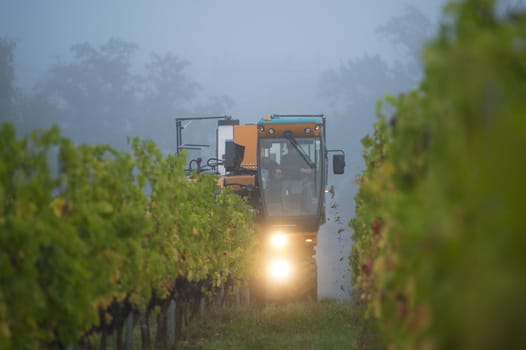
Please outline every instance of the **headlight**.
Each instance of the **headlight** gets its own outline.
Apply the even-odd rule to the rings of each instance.
[[[287,237],[284,233],[280,232],[276,232],[270,236],[270,244],[273,248],[278,249],[282,249],[287,243]]]
[[[268,273],[271,278],[276,281],[283,281],[287,280],[290,276],[291,272],[291,267],[289,262],[285,260],[274,260],[269,264],[268,269]]]

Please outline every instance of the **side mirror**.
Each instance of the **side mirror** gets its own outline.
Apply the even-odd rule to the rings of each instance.
[[[339,175],[344,174],[345,164],[345,158],[344,154],[336,154],[334,155],[333,156],[333,173],[337,175]]]

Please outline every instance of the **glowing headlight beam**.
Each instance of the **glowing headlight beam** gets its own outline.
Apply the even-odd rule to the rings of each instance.
[[[283,281],[287,280],[290,276],[291,272],[291,267],[289,262],[285,260],[274,260],[269,264],[268,269],[268,273],[270,277],[274,280],[279,281]]]

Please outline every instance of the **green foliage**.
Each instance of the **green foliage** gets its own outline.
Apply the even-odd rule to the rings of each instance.
[[[526,294],[524,271],[526,266],[523,209],[526,192],[523,179],[526,167],[521,151],[526,149],[526,59],[526,13],[518,13],[497,17],[491,1],[472,1],[450,4],[440,36],[429,44],[426,54],[426,77],[420,89],[386,101],[396,108],[396,115],[388,123],[380,108],[374,134],[363,139],[366,168],[357,181],[361,186],[356,198],[356,216],[351,220],[354,242],[351,259],[355,287],[369,304],[369,315],[378,320],[387,344],[394,348],[516,348],[526,342],[521,326],[526,307],[522,297]]]
[[[190,181],[184,176],[184,155],[163,156],[152,142],[133,140],[133,153],[116,151],[108,146],[76,145],[60,135],[58,128],[35,132],[19,140],[12,125],[4,124],[0,132],[0,349],[32,349],[76,343],[83,332],[97,323],[97,311],[115,301],[130,300],[139,308],[144,307],[153,288],[160,296],[172,292],[175,278],[182,277],[191,280],[213,280],[215,285],[225,282],[227,275],[241,279],[249,250],[253,246],[254,234],[249,206],[237,195],[226,192],[214,195],[217,185],[217,177],[205,175]]]

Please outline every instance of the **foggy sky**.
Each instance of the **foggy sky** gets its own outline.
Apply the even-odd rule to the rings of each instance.
[[[28,88],[53,63],[68,59],[70,45],[86,41],[98,47],[113,36],[138,44],[144,57],[151,52],[172,52],[191,62],[189,72],[203,86],[205,95],[228,95],[236,102],[230,114],[247,121],[254,121],[262,115],[274,113],[326,113],[318,97],[317,80],[321,72],[353,57],[379,53],[387,59],[396,59],[396,49],[375,34],[375,30],[390,17],[401,14],[406,4],[413,4],[432,19],[436,19],[444,0],[427,0],[425,8],[419,0],[407,1],[384,0],[368,1],[334,0],[324,1],[300,0],[249,1],[237,0],[149,1],[103,0],[83,1],[53,0],[42,1],[10,1],[0,0],[0,34],[17,42],[16,57],[18,85]]]
[[[333,180],[338,184],[349,187],[360,168],[361,149],[358,138],[331,140],[331,129],[337,129],[340,123],[353,124],[353,116],[331,123],[333,108],[328,100],[320,96],[319,78],[321,74],[354,58],[378,54],[387,62],[404,61],[404,53],[397,47],[377,34],[376,30],[390,18],[402,14],[406,5],[413,5],[426,15],[435,28],[445,0],[378,0],[366,1],[344,0],[271,0],[261,1],[231,0],[145,1],[119,0],[105,1],[101,0],[79,1],[64,0],[30,1],[0,0],[0,36],[15,41],[16,85],[22,89],[30,89],[41,75],[54,63],[66,61],[70,58],[69,48],[74,44],[87,42],[97,47],[114,37],[138,44],[140,49],[137,64],[139,68],[152,52],[171,52],[191,63],[187,73],[202,86],[202,96],[229,96],[235,103],[228,113],[244,122],[256,122],[260,117],[271,114],[325,114],[328,120],[329,146],[346,149],[348,163],[345,180]],[[342,215],[342,224],[330,223],[320,234],[318,251],[320,294],[345,299],[348,293],[347,255],[350,248],[350,235],[347,223],[350,218],[353,203],[352,198],[339,198],[339,212],[331,211],[328,216]],[[369,122],[351,126],[362,136],[371,129],[373,118]],[[341,227],[346,230],[342,237],[337,237],[333,232]]]

